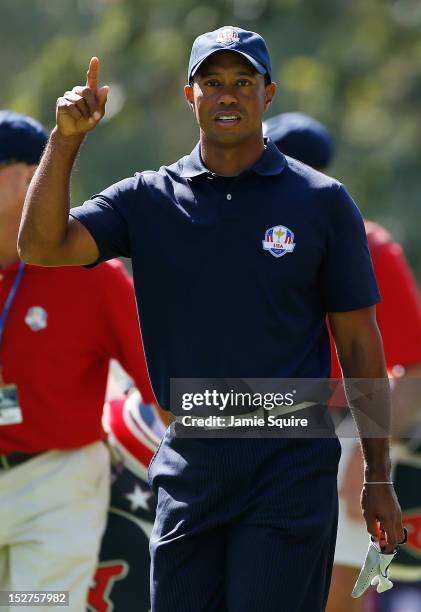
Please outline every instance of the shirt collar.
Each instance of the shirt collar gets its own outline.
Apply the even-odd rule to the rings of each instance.
[[[252,171],[263,176],[273,176],[281,173],[284,169],[287,163],[284,155],[270,139],[264,138],[266,147],[263,154],[251,168]]]
[[[210,173],[209,169],[204,165],[201,157],[200,148],[200,141],[195,147],[189,156],[186,156],[183,161],[183,168],[181,173],[181,177],[186,178],[193,178],[200,175]]]
[[[271,176],[279,174],[283,171],[286,165],[286,160],[284,156],[270,139],[265,138],[265,149],[262,155],[250,169],[252,171],[263,176]],[[203,174],[210,173],[209,169],[205,166],[202,160],[200,150],[200,141],[189,155],[183,159],[183,168],[181,173],[181,177],[186,178],[193,178]]]

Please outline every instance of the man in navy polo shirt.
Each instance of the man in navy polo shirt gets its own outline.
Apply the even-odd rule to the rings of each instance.
[[[200,126],[200,142],[191,154],[156,172],[144,172],[113,185],[69,213],[68,185],[74,159],[85,136],[104,115],[108,87],[99,87],[99,60],[91,59],[86,86],[77,86],[57,101],[57,121],[39,169],[30,187],[20,231],[19,248],[23,260],[42,265],[88,265],[120,255],[132,257],[140,320],[151,379],[159,403],[169,409],[170,378],[328,378],[330,370],[330,351],[325,319],[328,313],[346,377],[385,378],[381,339],[375,321],[374,306],[379,299],[359,211],[341,184],[281,154],[273,144],[262,139],[262,118],[276,91],[265,41],[258,34],[233,27],[224,27],[196,38],[191,52],[185,96]],[[176,436],[171,426],[150,466],[150,483],[158,498],[157,517],[151,539],[151,598],[153,611],[318,612],[325,608],[334,548],[337,514],[336,472],[339,453],[338,439],[290,438],[255,439],[188,438]],[[363,492],[363,506],[369,532],[379,538],[379,522],[385,530],[385,550],[392,550],[403,535],[400,511],[389,475],[388,439],[364,439],[367,484]],[[384,412],[388,412],[388,395],[384,392]]]

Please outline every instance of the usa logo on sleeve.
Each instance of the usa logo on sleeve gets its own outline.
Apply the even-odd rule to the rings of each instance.
[[[267,229],[265,233],[265,239],[262,241],[263,249],[269,251],[274,257],[278,258],[293,252],[295,247],[294,238],[294,233],[289,228],[279,225]]]

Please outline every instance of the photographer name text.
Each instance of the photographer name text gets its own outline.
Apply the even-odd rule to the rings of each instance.
[[[191,427],[200,427],[216,429],[216,428],[241,427],[249,428],[250,427],[276,427],[280,428],[289,427],[308,427],[308,419],[304,418],[298,418],[294,416],[285,417],[268,414],[266,418],[258,415],[246,416],[242,415],[220,416],[216,416],[198,417],[190,415],[184,415],[181,419],[182,426]]]

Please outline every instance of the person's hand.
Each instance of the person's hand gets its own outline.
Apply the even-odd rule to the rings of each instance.
[[[395,550],[398,544],[405,540],[401,511],[393,486],[388,484],[365,484],[361,494],[361,504],[368,531],[380,545],[382,553],[389,554]]]
[[[99,87],[99,76],[100,62],[97,57],[93,57],[90,61],[86,77],[86,86],[75,86],[71,91],[66,91],[62,97],[58,98],[56,109],[56,118],[57,130],[60,135],[67,138],[77,136],[82,136],[89,131],[95,128],[104,115],[106,102],[109,89],[107,85]]]

